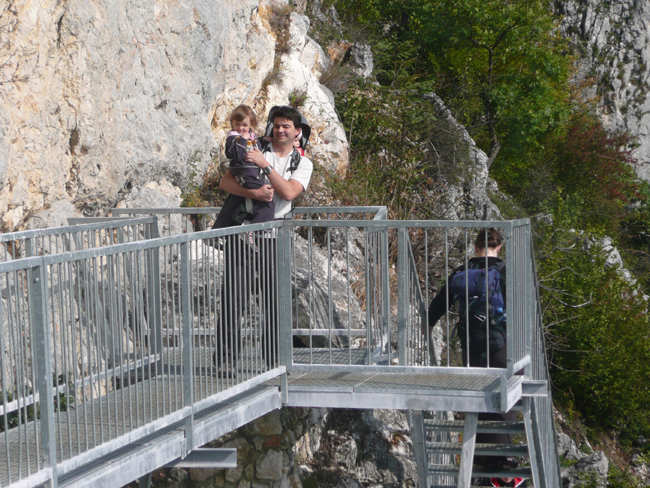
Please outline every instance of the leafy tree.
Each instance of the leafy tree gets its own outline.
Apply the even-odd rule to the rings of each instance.
[[[478,144],[486,150],[491,164],[503,148],[507,161],[526,161],[529,154],[538,150],[541,137],[566,116],[568,108],[566,101],[568,92],[566,84],[570,63],[561,40],[557,37],[554,22],[547,2],[540,0],[387,0],[340,0],[335,4],[345,14],[375,34],[379,46],[377,68],[379,81],[386,86],[402,83],[404,70],[417,83],[428,83],[452,106],[457,117],[468,129]],[[396,58],[404,58],[404,44],[417,46],[417,50],[397,64]],[[399,63],[403,71],[393,70]]]

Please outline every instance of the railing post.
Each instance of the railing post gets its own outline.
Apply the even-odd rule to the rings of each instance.
[[[292,297],[291,274],[291,228],[288,223],[284,223],[278,230],[277,251],[277,265],[278,291],[277,295],[278,305],[279,332],[278,343],[280,364],[285,365],[289,370],[292,365],[292,357],[291,353],[292,341],[292,320],[293,322],[291,301]]]
[[[419,482],[418,486],[425,488],[429,487],[428,480],[428,462],[426,448],[426,438],[425,434],[423,412],[420,410],[408,410],[411,435]]]
[[[508,221],[504,229],[504,234],[506,253],[506,326],[507,348],[507,355],[506,366],[508,370],[508,377],[513,374],[514,358],[515,345],[514,342],[514,327],[518,324],[515,324],[514,293],[515,273],[515,248],[516,243],[513,240],[512,224]]]
[[[189,414],[185,419],[185,428],[186,450],[185,455],[191,451],[193,447],[193,413],[194,393],[193,346],[192,323],[191,276],[191,268],[189,246],[189,242],[182,242],[180,245],[180,262],[181,266],[180,279],[182,326],[182,354],[183,376],[183,391],[184,407],[190,410]]]
[[[397,316],[398,326],[398,352],[399,364],[402,366],[407,365],[407,331],[408,309],[408,292],[409,288],[408,283],[409,276],[408,261],[408,240],[407,229],[401,227],[398,231],[398,253],[397,260],[398,312]]]
[[[160,278],[160,248],[156,247],[144,252],[148,253],[147,262],[148,266],[147,279],[147,316],[149,328],[150,342],[149,347],[154,350],[149,352],[157,355],[162,353],[162,314]],[[153,222],[147,228],[145,237],[148,239],[160,238],[157,223],[157,217],[153,216]],[[162,355],[159,360],[162,362]]]
[[[526,366],[525,373],[527,377],[532,378],[534,373],[533,370],[533,339],[536,332],[536,307],[535,278],[533,264],[534,257],[532,255],[533,250],[531,242],[532,236],[530,220],[526,226],[525,239],[523,253],[526,259],[526,263],[525,267],[526,273],[526,300],[525,349],[525,353],[530,359],[530,363]]]
[[[390,323],[391,318],[390,307],[390,291],[389,252],[389,248],[388,229],[385,229],[380,232],[380,246],[381,274],[380,272],[381,280],[382,298],[383,332],[386,342],[383,346],[386,348],[386,352],[389,352],[390,348],[390,332],[391,328]]]
[[[278,351],[279,363],[286,367],[288,373],[293,365],[292,350],[292,326],[293,322],[292,311],[292,285],[291,280],[292,264],[291,260],[292,254],[292,243],[291,238],[292,232],[292,228],[288,223],[284,222],[278,230],[277,249],[277,287],[278,331]],[[281,389],[283,402],[288,401],[288,380],[286,372],[282,377],[281,382]]]
[[[53,396],[54,398],[53,379],[51,336],[49,329],[47,302],[47,275],[45,265],[42,264],[29,270],[29,283],[28,287],[29,301],[29,312],[34,338],[32,345],[32,367],[36,368],[36,387],[39,395],[40,413],[40,437],[42,454],[46,464],[52,469],[52,488],[56,488],[57,484],[56,455],[56,447],[54,409]]]

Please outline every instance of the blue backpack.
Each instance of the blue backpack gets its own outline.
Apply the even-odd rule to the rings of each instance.
[[[506,321],[505,298],[502,289],[502,279],[503,265],[487,267],[487,281],[485,265],[479,268],[468,268],[459,270],[452,275],[449,282],[451,299],[458,304],[460,319],[460,328],[461,338],[466,332],[466,323],[468,318],[470,337],[474,340],[484,340],[489,326],[491,338],[496,333],[505,334]]]

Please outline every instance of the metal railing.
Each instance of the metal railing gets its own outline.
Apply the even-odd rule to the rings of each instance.
[[[194,413],[281,374],[275,322],[268,318],[268,310],[277,310],[277,296],[269,295],[270,282],[278,277],[269,273],[270,268],[288,268],[281,258],[271,266],[265,264],[283,238],[268,238],[281,225],[280,221],[241,228],[223,229],[22,259],[0,263],[0,327],[0,363],[2,383],[0,387],[0,478],[2,486],[34,475],[43,479],[53,476],[52,465],[61,477],[81,464],[96,459],[140,437],[178,422],[186,422],[189,428]],[[250,304],[241,294],[227,295],[230,288],[249,294]]]
[[[85,242],[111,245],[0,263],[0,363],[1,367],[0,416],[5,453],[0,450],[0,477],[4,466],[13,481],[34,475],[52,476],[51,465],[62,475],[119,447],[125,438],[134,439],[177,422],[187,422],[188,433],[194,412],[297,367],[327,366],[422,367],[452,371],[463,366],[453,329],[454,311],[447,303],[447,317],[430,329],[427,306],[448,275],[471,255],[471,237],[490,226],[501,229],[505,237],[504,253],[507,269],[508,367],[492,370],[505,378],[526,367],[526,374],[540,374],[539,357],[529,358],[534,350],[535,301],[528,221],[487,222],[413,221],[384,221],[381,209],[363,207],[350,212],[377,217],[369,220],[303,218],[169,236],[119,244],[109,241],[81,239]],[[341,216],[342,209],[296,209],[302,216]],[[539,403],[538,423],[547,429],[548,405]],[[81,225],[113,228],[127,221],[108,221]],[[163,209],[173,222],[173,209]],[[194,209],[179,209],[189,215]]]
[[[89,222],[85,219],[75,219],[79,221],[85,221],[84,225],[72,225],[60,227],[38,229],[0,234],[0,262],[26,257],[55,254],[82,249],[92,248],[157,237],[157,221],[155,217],[147,216],[139,218],[94,222]]]
[[[535,327],[533,331],[531,348],[532,352],[532,362],[530,372],[532,380],[547,381],[547,395],[530,398],[531,416],[533,426],[532,431],[535,437],[533,446],[541,479],[539,481],[541,486],[561,486],[561,480],[559,462],[556,449],[557,443],[555,427],[553,416],[553,406],[551,392],[551,381],[547,358],[547,349],[544,336],[543,319],[536,272],[533,245],[529,246],[530,260],[530,272],[534,279],[535,285],[534,294],[535,304],[534,309]]]
[[[183,233],[202,231],[210,229],[216,217],[221,209],[221,207],[173,207],[171,208],[114,208],[110,209],[111,215],[115,217],[127,217],[134,218],[140,216],[157,216],[159,223],[159,231],[161,236],[168,236]]]
[[[473,237],[491,226],[500,229],[505,239],[503,255],[506,263],[507,303],[507,324],[508,364],[501,369],[504,377],[510,376],[530,363],[530,340],[533,321],[532,275],[526,269],[529,264],[525,255],[518,248],[527,244],[527,221],[492,222],[478,221],[459,222],[441,221],[420,221],[294,220],[289,223],[299,244],[294,244],[293,275],[295,292],[293,317],[294,333],[301,336],[292,356],[295,364],[310,365],[346,364],[351,365],[374,365],[431,366],[445,368],[463,367],[463,361],[459,354],[459,337],[455,329],[456,313],[450,302],[446,304],[446,316],[433,328],[429,328],[428,304],[455,267],[466,263],[473,250]],[[319,303],[314,297],[314,289],[323,290],[328,303]],[[324,256],[313,250],[322,248]]]

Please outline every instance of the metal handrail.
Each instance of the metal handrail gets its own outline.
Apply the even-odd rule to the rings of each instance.
[[[483,368],[464,368],[450,363],[433,367],[431,359],[392,362],[401,353],[394,348],[395,336],[410,327],[410,335],[399,347],[411,349],[406,357],[426,357],[429,339],[423,341],[422,321],[425,317],[428,276],[419,277],[409,231],[424,232],[425,240],[416,244],[443,252],[440,258],[449,263],[449,241],[481,227],[500,226],[507,234],[506,248],[509,270],[516,277],[510,286],[525,289],[534,273],[529,257],[516,248],[527,243],[528,221],[422,221],[295,219],[167,236],[0,262],[0,285],[9,291],[10,302],[0,302],[0,320],[17,330],[17,324],[23,322],[24,344],[19,336],[9,337],[11,357],[0,346],[1,364],[23,361],[18,373],[32,385],[7,377],[13,373],[2,370],[4,391],[0,393],[1,413],[19,412],[18,423],[26,437],[35,437],[41,461],[36,471],[22,472],[21,478],[56,464],[62,474],[75,456],[89,458],[104,455],[127,433],[117,428],[106,431],[87,423],[94,409],[110,423],[116,414],[101,407],[104,397],[124,402],[126,391],[140,399],[130,424],[130,439],[148,431],[145,425],[164,427],[194,416],[197,403],[208,408],[234,387],[242,388],[294,368],[298,353],[303,353],[301,367],[336,368],[347,366],[370,372],[410,372],[483,373]],[[223,259],[229,248],[239,250],[237,258],[254,264],[253,274],[262,272],[265,259],[271,259],[264,246],[271,241],[277,246],[277,276],[267,275],[267,279],[277,279],[276,311],[280,319],[279,336],[273,338],[264,325],[264,300],[270,300],[250,274],[241,277],[245,288],[256,288],[257,299],[242,313],[252,336],[236,340],[237,347],[243,348],[243,341],[270,335],[265,347],[255,347],[250,366],[235,365],[231,377],[215,377],[215,357],[229,358],[221,344],[230,340],[218,326],[217,311],[223,307],[222,283],[237,284]],[[513,313],[507,328],[523,329],[513,335],[513,341],[532,339],[532,332],[525,332],[531,303],[517,301],[511,290]],[[293,348],[291,336],[309,332],[324,338],[323,347]],[[392,233],[403,236],[398,249],[397,276],[391,272],[389,260]],[[390,300],[396,289],[401,329],[394,328]],[[530,343],[513,348],[512,364],[522,364]],[[72,425],[68,432],[82,432],[78,448],[66,443],[66,425]],[[308,295],[314,284],[324,291],[324,301],[318,305]],[[27,414],[31,404],[40,408],[37,430]],[[84,224],[96,228],[123,225],[121,220]],[[15,399],[7,397],[9,383],[19,385]],[[144,398],[155,398],[159,388],[165,398],[163,402],[144,402]],[[264,365],[260,353],[269,349],[273,363]],[[506,377],[516,371],[491,369],[490,374]],[[33,368],[25,358],[47,358]],[[334,255],[340,256],[337,270],[333,267]],[[343,350],[345,356],[338,362],[334,356]],[[308,208],[303,215],[313,215],[314,208]],[[43,398],[54,398],[56,402],[43,402]],[[541,428],[547,418],[539,417]],[[352,239],[358,251],[351,250]]]
[[[0,261],[43,254],[56,254],[86,247],[96,247],[98,241],[105,241],[102,245],[148,238],[156,236],[157,220],[155,216],[146,216],[144,217],[96,222],[87,221],[81,225],[75,225],[29,230],[0,234]]]

